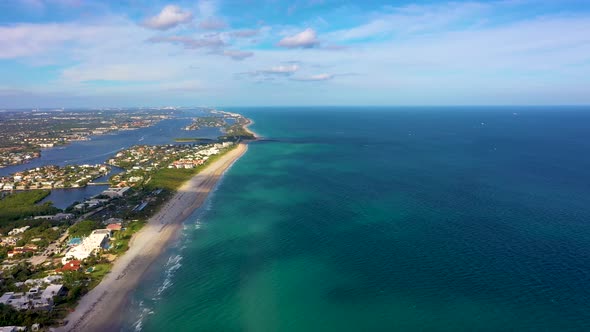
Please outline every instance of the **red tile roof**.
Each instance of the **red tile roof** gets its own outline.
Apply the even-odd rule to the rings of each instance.
[[[76,271],[80,270],[81,266],[81,261],[77,260],[70,260],[72,261],[68,261],[63,267],[56,270],[57,272],[72,271]]]
[[[106,228],[110,230],[121,230],[122,226],[119,224],[108,224]]]

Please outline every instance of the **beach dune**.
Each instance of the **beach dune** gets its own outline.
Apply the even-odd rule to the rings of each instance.
[[[110,273],[106,275],[102,282],[81,299],[75,311],[68,315],[66,325],[57,329],[57,331],[107,331],[119,329],[129,294],[137,285],[148,268],[174,238],[182,227],[182,222],[196,209],[200,207],[223,174],[247,149],[247,143],[240,143],[236,148],[230,151],[209,165],[183,185],[177,192],[147,223],[131,240],[129,250],[116,260]]]

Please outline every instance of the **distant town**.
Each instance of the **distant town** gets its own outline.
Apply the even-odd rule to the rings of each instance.
[[[102,135],[123,130],[132,130],[152,126],[161,120],[169,118],[178,112],[168,109],[146,110],[62,110],[53,110],[8,111],[0,112],[0,167],[6,167],[12,165],[22,164],[39,157],[43,149],[67,144],[74,141],[88,140],[94,135]]]
[[[83,187],[95,179],[107,175],[110,170],[109,166],[102,164],[96,165],[70,165],[62,167],[51,165],[36,168],[15,173],[9,176],[0,177],[0,181],[1,189],[5,191],[18,190],[41,189],[68,188],[78,188]]]

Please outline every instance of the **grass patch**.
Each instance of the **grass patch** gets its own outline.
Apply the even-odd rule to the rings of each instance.
[[[115,240],[113,241],[111,249],[109,249],[110,253],[117,255],[121,255],[129,249],[129,243],[134,233],[138,232],[146,223],[145,221],[141,220],[136,220],[129,223],[125,229],[117,232],[114,235]]]
[[[100,263],[93,266],[93,270],[90,274],[91,278],[91,281],[89,285],[89,289],[91,289],[98,285],[107,273],[109,273],[111,269],[111,264],[107,263]]]
[[[163,168],[154,173],[152,177],[150,182],[146,186],[147,188],[152,189],[160,188],[169,190],[174,191],[178,189],[182,184],[193,176],[198,173],[198,168],[188,169],[179,169]]]

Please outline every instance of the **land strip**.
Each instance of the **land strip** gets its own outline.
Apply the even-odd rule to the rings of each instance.
[[[235,149],[231,150],[209,165],[183,185],[177,192],[148,222],[132,239],[132,244],[127,252],[116,260],[110,273],[106,275],[102,282],[81,299],[75,311],[67,317],[68,324],[57,331],[102,331],[116,329],[120,323],[120,316],[127,303],[129,293],[136,287],[142,276],[149,267],[175,237],[182,227],[182,222],[196,209],[200,207],[223,174],[247,149],[247,143],[240,143]]]

